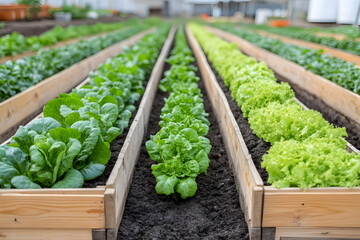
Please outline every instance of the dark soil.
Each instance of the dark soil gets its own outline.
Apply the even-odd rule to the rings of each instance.
[[[201,79],[199,86],[202,90],[205,109],[209,114],[208,120],[212,123],[207,137],[211,140],[212,149],[209,155],[210,165],[206,175],[199,175],[197,179],[198,189],[194,197],[184,200],[176,201],[173,197],[157,194],[155,190],[156,182],[150,168],[155,162],[151,160],[147,153],[145,142],[153,135],[160,130],[159,123],[161,110],[164,105],[164,99],[168,95],[158,90],[150,117],[148,130],[144,137],[138,162],[133,177],[127,200],[123,217],[118,233],[118,239],[249,239],[247,226],[241,209],[232,171],[229,167],[228,160],[221,134]]]
[[[219,84],[225,95],[229,103],[231,109],[240,129],[243,138],[251,156],[254,163],[261,177],[264,182],[264,185],[271,185],[267,183],[268,175],[267,171],[261,167],[262,159],[263,155],[269,150],[270,144],[259,138],[255,135],[251,129],[247,119],[243,117],[243,114],[240,108],[234,100],[232,99],[231,92],[228,87],[224,83],[224,81],[219,75],[209,60],[208,62],[217,79]]]
[[[313,95],[300,88],[298,85],[291,83],[285,78],[279,75],[276,75],[278,81],[287,82],[290,84],[295,93],[297,99],[299,99],[303,103],[309,108],[319,111],[326,120],[331,123],[335,126],[340,127],[345,127],[348,134],[347,141],[352,144],[355,148],[360,149],[360,124],[359,124],[340,113],[325,103],[320,99]]]
[[[46,19],[34,21],[22,21],[6,22],[4,28],[0,29],[0,37],[7,34],[11,34],[13,32],[18,32],[24,36],[39,35],[53,28],[58,25],[64,27],[71,25],[91,25],[95,24],[99,22],[106,23],[118,22],[127,20],[130,18],[128,17],[112,16],[114,17],[102,17],[98,19],[79,19],[73,20],[69,22]]]

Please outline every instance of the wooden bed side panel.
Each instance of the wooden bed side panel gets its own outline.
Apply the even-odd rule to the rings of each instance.
[[[244,211],[247,222],[250,229],[258,227],[260,230],[261,222],[261,216],[263,189],[262,190],[263,183],[256,169],[242,137],[241,133],[225,96],[217,82],[215,76],[207,62],[206,58],[200,46],[191,31],[187,27],[186,29],[188,39],[191,47],[197,60],[202,76],[204,80],[206,89],[210,97],[211,103],[221,130],[224,141],[229,158],[230,164],[233,169],[242,209]]]
[[[65,240],[92,240],[92,229],[45,229],[35,228],[33,229],[0,229],[0,240],[60,240],[58,239]]]
[[[350,239],[354,240],[355,239],[360,240],[360,228],[325,228],[321,227],[317,228],[305,227],[297,228],[285,227],[276,228],[275,240],[341,240]]]
[[[79,194],[74,193],[70,194],[62,194],[61,192],[53,193],[0,193],[0,224],[1,228],[12,228],[16,229],[39,228],[39,227],[48,229],[67,228],[73,229],[86,228],[105,228],[104,197],[104,190],[100,188],[100,191],[95,191],[95,193]]]
[[[282,192],[282,189],[269,191],[265,187],[263,217],[263,227],[331,227],[344,228],[349,227],[360,228],[360,189],[344,189],[338,188],[333,190],[330,188],[322,189],[313,189],[305,192],[298,190],[291,191],[285,189]]]
[[[114,189],[113,196],[110,195],[105,197],[106,215],[107,217],[106,228],[108,228],[108,239],[116,239],[117,230],[120,224],[126,201],[127,194],[130,187],[132,177],[138,157],[144,135],[146,131],[151,110],[157,89],[158,84],[162,75],[165,59],[168,55],[176,31],[176,27],[173,27],[170,31],[167,39],[158,58],[151,75],[137,113],[131,126],[128,134],[120,153],[116,164],[107,182],[106,189]],[[109,208],[106,206],[115,206]],[[109,219],[109,215],[113,215]]]

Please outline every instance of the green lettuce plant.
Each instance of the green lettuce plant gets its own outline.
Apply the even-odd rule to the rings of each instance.
[[[310,110],[304,110],[294,99],[294,93],[287,83],[277,83],[273,72],[263,63],[257,63],[253,58],[243,55],[233,44],[227,43],[198,25],[190,24],[190,28],[214,66],[230,90],[233,98],[237,103],[248,120],[250,127],[257,136],[272,144],[267,154],[263,156],[262,166],[266,168],[269,175],[268,182],[277,188],[290,187],[300,187],[304,189],[315,187],[328,187],[335,186],[350,187],[359,186],[360,173],[359,169],[360,163],[358,155],[346,152],[346,140],[342,137],[347,136],[345,128],[337,128],[327,122],[318,111]]]
[[[194,196],[197,190],[196,177],[200,174],[206,172],[210,162],[208,155],[211,149],[210,141],[205,137],[209,130],[210,123],[206,118],[208,115],[204,110],[202,95],[197,83],[199,80],[195,73],[196,69],[191,63],[195,60],[191,55],[191,50],[188,48],[183,29],[181,28],[177,32],[175,45],[170,57],[166,60],[172,65],[170,69],[164,73],[165,78],[161,80],[159,88],[163,91],[171,92],[169,96],[165,101],[165,105],[162,109],[159,123],[161,130],[155,135],[151,136],[149,141],[146,142],[146,148],[151,159],[158,162],[150,167],[157,183],[155,188],[158,194],[173,195],[177,198],[177,195],[184,199]]]
[[[39,188],[43,187],[50,188],[81,188],[85,181],[95,179],[104,172],[106,164],[110,158],[110,143],[128,126],[131,115],[135,108],[134,103],[139,100],[144,91],[144,81],[154,65],[169,30],[170,25],[166,24],[154,33],[148,35],[128,49],[124,49],[123,53],[100,66],[97,74],[91,74],[89,83],[79,89],[75,89],[69,94],[60,94],[59,98],[52,100],[45,105],[43,113],[44,117],[33,121],[26,126],[20,126],[9,145],[0,147],[0,188]]]

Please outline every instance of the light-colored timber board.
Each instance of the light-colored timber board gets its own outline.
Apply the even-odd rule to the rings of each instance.
[[[237,186],[240,200],[251,233],[252,228],[260,227],[261,223],[263,190],[263,181],[258,173],[244,142],[239,128],[233,115],[228,102],[215,77],[200,46],[192,32],[186,26],[186,31],[188,40],[196,58],[209,96],[212,104],[212,107],[220,127],[228,155],[230,158],[236,181],[241,186]]]
[[[104,62],[109,58],[114,57],[121,52],[124,46],[131,45],[142,38],[145,35],[156,30],[152,28],[137,34],[127,39],[113,45],[101,51],[90,57],[85,59],[58,73],[48,78],[20,93],[0,103],[0,127],[1,125],[0,134],[2,134],[14,126],[15,126],[24,119],[42,108],[47,102],[56,97],[60,93],[67,92],[75,86],[87,76],[89,72],[97,69],[98,65]]]
[[[259,61],[263,61],[271,68],[280,75],[284,77],[293,83],[297,84],[301,88],[314,95],[339,112],[358,123],[360,123],[360,96],[320,76],[315,74],[296,64],[268,51],[256,46],[249,42],[233,34],[211,27],[206,27],[208,31],[209,31],[230,42],[233,42],[237,44],[240,50],[249,55],[254,57]]]
[[[94,193],[82,194],[73,193],[75,194],[39,193],[40,194],[13,193],[0,193],[0,224],[1,228],[27,229],[30,228],[51,228],[55,229],[60,228],[105,228],[104,197],[104,190],[97,191],[95,188]]]
[[[332,33],[320,32],[311,32],[311,34],[316,35],[320,37],[331,37],[337,40],[341,41],[345,39],[349,39],[352,40],[359,42],[360,42],[360,38],[356,38],[352,39],[350,38],[345,35]]]
[[[37,229],[0,229],[0,240],[66,240],[87,240],[92,239],[92,233],[91,229]]]
[[[263,223],[263,227],[351,227],[360,228],[360,188],[358,187],[353,189],[345,188],[312,188],[305,191],[299,188],[293,188],[277,189],[266,186],[264,196]]]
[[[278,39],[285,43],[289,44],[296,45],[312,49],[323,50],[323,54],[330,54],[331,56],[339,58],[345,60],[345,61],[354,63],[358,66],[360,66],[360,56],[355,55],[341,50],[332,48],[319,44],[311,42],[301,40],[288,37],[277,34],[271,33],[265,31],[257,30],[253,30],[257,33],[271,38]]]
[[[298,228],[284,227],[276,228],[275,240],[334,240],[355,239],[360,240],[360,228],[321,228],[323,227],[316,228],[304,227]]]
[[[177,26],[173,26],[168,35],[168,37],[164,44],[160,54],[153,69],[137,113],[131,126],[130,127],[129,132],[118,157],[118,159],[108,180],[106,186],[107,189],[114,189],[105,194],[106,224],[106,228],[110,229],[114,229],[114,231],[108,231],[107,240],[116,239],[117,231],[120,224],[126,201],[127,194],[129,190],[133,174],[140,150],[143,137],[146,131],[150,114],[157,90],[157,87],[162,76],[165,60],[170,50],[176,31]]]
[[[105,186],[99,186],[95,188],[80,188],[56,189],[49,189],[51,188],[43,189],[0,189],[0,196],[5,195],[16,194],[14,195],[23,194],[29,195],[33,194],[37,195],[42,194],[46,194],[67,195],[93,195],[104,194],[105,188]]]
[[[32,56],[39,52],[38,51],[56,48],[65,46],[66,45],[75,43],[81,41],[79,40],[84,40],[96,37],[103,35],[108,35],[106,34],[117,32],[122,30],[126,28],[124,28],[122,29],[113,31],[94,34],[78,38],[68,39],[70,40],[61,41],[55,44],[48,46],[46,46],[42,48],[37,51],[32,51],[28,51],[18,54],[14,56],[5,56],[1,58],[0,59],[0,64],[4,63],[7,61],[15,61],[19,59],[23,58],[27,56]]]

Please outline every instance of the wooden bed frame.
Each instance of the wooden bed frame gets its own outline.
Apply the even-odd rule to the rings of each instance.
[[[219,125],[229,158],[229,162],[233,170],[239,195],[240,203],[246,219],[251,239],[276,240],[315,240],[325,239],[329,240],[352,239],[360,239],[360,188],[315,188],[309,189],[305,192],[299,188],[278,189],[265,185],[257,170],[246,146],[240,130],[231,110],[228,102],[215,77],[199,44],[190,30],[186,28],[188,39],[197,61]],[[261,52],[256,54],[260,56]]]
[[[162,73],[165,61],[171,47],[177,27],[173,27],[170,32],[154,67],[139,107],[118,157],[117,161],[105,186],[100,186],[96,188],[68,189],[44,189],[32,190],[0,189],[0,238],[9,240],[16,239],[39,240],[59,239],[64,240],[115,240],[122,216],[135,165],[139,154],[143,137],[146,131],[153,102]],[[133,44],[152,29],[138,35],[126,44]],[[119,51],[113,54],[109,52],[106,58],[117,55]],[[125,44],[117,47],[122,48]]]
[[[97,69],[100,64],[105,62],[109,58],[114,57],[120,53],[124,46],[128,46],[133,44],[149,33],[155,31],[155,27],[141,32],[129,38],[110,46],[107,48],[85,59],[48,78],[0,103],[0,142],[11,136],[14,132],[9,130],[17,127],[20,122],[34,114],[38,113],[47,102],[57,97],[59,93],[67,92],[84,80],[88,76],[89,72]]]

